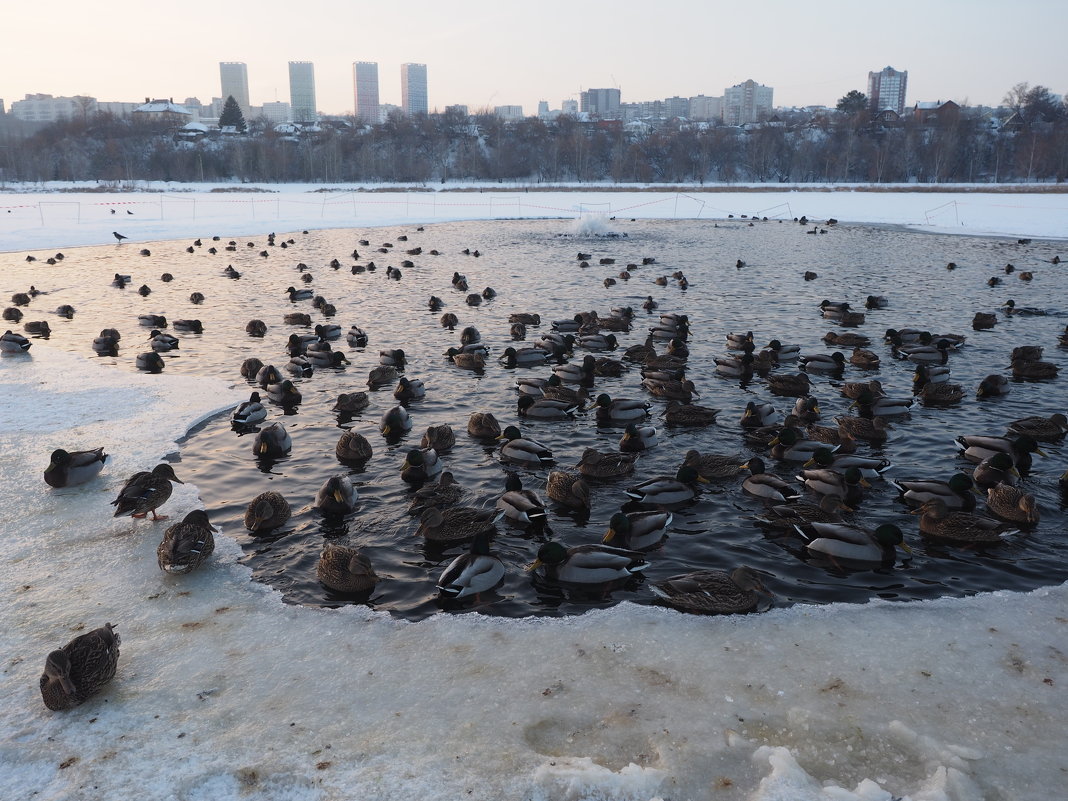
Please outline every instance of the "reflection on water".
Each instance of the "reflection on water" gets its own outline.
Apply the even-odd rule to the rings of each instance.
[[[725,333],[752,330],[759,346],[774,338],[801,345],[802,353],[831,353],[821,340],[829,329],[869,335],[883,364],[875,371],[846,366],[844,380],[880,379],[890,396],[911,395],[911,364],[895,360],[881,337],[887,327],[967,334],[968,343],[949,359],[953,379],[967,390],[963,402],[945,409],[915,405],[910,415],[895,419],[889,441],[878,450],[861,445],[859,453],[886,456],[894,465],[887,477],[947,477],[966,466],[951,442],[960,433],[1004,434],[1006,422],[1028,415],[1064,411],[1060,381],[1015,383],[1007,397],[979,402],[973,391],[988,373],[1009,373],[1009,353],[1017,344],[1045,345],[1045,359],[1067,366],[1056,339],[1068,318],[1065,268],[1047,263],[1059,250],[1051,243],[946,237],[875,228],[832,227],[822,236],[790,222],[616,222],[611,230],[626,237],[575,237],[566,221],[493,222],[280,234],[270,247],[265,236],[241,239],[233,250],[185,252],[189,242],[148,242],[149,257],[131,245],[70,250],[57,266],[26,265],[21,254],[0,255],[8,294],[34,286],[49,293],[33,299],[23,321],[48,320],[53,344],[122,370],[135,370],[135,356],[150,349],[143,314],[202,320],[203,334],[176,331],[181,347],[162,354],[166,372],[221,376],[240,384],[239,366],[249,356],[283,368],[288,337],[311,329],[282,323],[285,313],[308,312],[313,324],[328,321],[309,301],[289,302],[286,287],[308,287],[337,308],[330,321],[370,333],[366,349],[333,342],[352,364],[293,379],[304,400],[284,409],[268,401],[268,423],[282,421],[293,439],[291,454],[267,461],[253,456],[251,436],[232,430],[226,414],[200,425],[182,445],[179,477],[197,484],[214,523],[241,542],[256,579],[272,584],[294,603],[324,605],[361,602],[415,619],[441,610],[434,581],[461,548],[431,549],[416,534],[418,520],[407,513],[411,489],[400,477],[401,464],[429,425],[450,424],[457,433],[457,444],[441,457],[475,506],[492,508],[511,470],[543,497],[547,469],[504,468],[495,447],[466,436],[471,411],[491,412],[505,425],[517,422],[515,378],[549,375],[550,367],[503,369],[496,359],[512,341],[508,316],[515,312],[538,312],[543,324],[527,328],[528,343],[549,329],[549,321],[620,306],[638,309],[632,331],[618,334],[619,350],[642,342],[661,312],[684,312],[692,323],[687,377],[695,382],[702,404],[724,410],[709,428],[670,428],[659,416],[666,404],[644,392],[636,365],[617,378],[597,378],[591,393],[651,401],[660,444],[640,455],[634,477],[593,483],[589,518],[551,505],[547,529],[535,532],[500,523],[494,548],[509,567],[504,585],[461,607],[498,615],[567,614],[625,600],[653,603],[647,583],[698,568],[729,569],[744,562],[761,572],[778,603],[930,598],[1003,588],[1027,589],[1068,579],[1066,500],[1056,484],[1066,464],[1062,443],[1051,444],[1022,485],[1038,498],[1043,520],[1037,528],[994,548],[970,549],[925,542],[889,484],[876,479],[855,517],[866,525],[897,522],[913,549],[912,557],[887,567],[858,569],[806,555],[797,535],[768,535],[752,522],[762,504],[739,490],[740,480],[712,484],[696,502],[677,509],[664,547],[650,554],[646,577],[606,594],[553,586],[524,571],[545,538],[573,545],[600,541],[611,515],[627,501],[623,489],[655,475],[674,474],[687,449],[751,456],[738,423],[748,400],[770,400],[781,416],[794,400],[770,395],[760,375],[747,381],[717,377],[713,357],[724,352]],[[586,447],[616,450],[624,427],[604,424],[591,411],[560,422],[523,421],[522,431],[552,448],[558,469],[572,469]],[[388,442],[378,431],[380,415],[395,404],[391,385],[370,391],[365,381],[381,350],[397,348],[408,356],[404,375],[426,382],[426,398],[407,402],[413,430]],[[326,539],[356,545],[370,557],[381,581],[367,599],[331,594],[315,580],[317,557]],[[284,493],[294,513],[284,529],[255,539],[241,525],[245,504],[268,488]],[[358,511],[343,520],[325,518],[311,507],[325,478],[346,471],[359,491]],[[485,371],[462,370],[442,356],[466,326],[476,326],[491,351]],[[845,330],[820,316],[821,300],[847,301],[859,309],[868,295],[886,295],[889,307],[868,312],[865,324]],[[367,436],[375,453],[363,466],[346,468],[335,459],[336,439],[349,427]],[[969,328],[976,311],[993,311],[1009,298],[1054,312],[1044,317],[1005,316],[988,332]],[[811,375],[825,424],[850,406],[836,389],[842,378]],[[339,392],[368,391],[370,406],[356,414],[331,412]],[[95,354],[91,344],[105,326],[120,330],[118,351]],[[773,472],[790,479],[799,467],[761,454]],[[246,336],[245,324],[256,317],[269,326],[263,339]],[[488,286],[498,294],[475,307],[464,300]],[[466,275],[470,289],[458,292],[450,283],[455,271]],[[690,286],[654,281],[682,270]],[[440,327],[441,311],[459,316],[455,331]],[[114,273],[131,275],[130,288],[111,287]],[[53,313],[61,303],[75,307],[72,320]],[[660,306],[653,314],[640,309],[649,294]],[[431,294],[445,300],[443,311],[428,310]],[[387,278],[387,267],[401,267],[400,280]],[[589,267],[580,268],[576,253],[589,253]],[[1024,270],[1035,273],[1030,283],[1015,277]],[[374,261],[376,270],[351,271]],[[227,278],[228,264],[242,277]]]

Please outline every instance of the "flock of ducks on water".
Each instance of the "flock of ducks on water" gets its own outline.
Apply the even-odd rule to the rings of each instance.
[[[966,336],[887,328],[884,339],[892,355],[913,370],[913,396],[889,397],[878,380],[844,381],[846,366],[868,371],[881,365],[868,337],[850,330],[827,332],[824,344],[853,350],[806,354],[800,346],[771,338],[762,347],[752,331],[727,333],[713,372],[720,377],[760,380],[771,394],[795,401],[783,420],[769,402],[750,401],[739,418],[746,444],[758,457],[688,451],[674,474],[653,477],[627,487],[624,494],[641,510],[614,512],[601,542],[568,547],[545,536],[529,569],[560,585],[607,590],[621,586],[648,567],[650,553],[662,546],[675,509],[694,501],[702,484],[743,479],[742,491],[765,502],[758,524],[782,535],[800,537],[806,551],[842,566],[892,563],[897,549],[910,550],[896,524],[860,525],[848,518],[891,465],[886,459],[856,452],[867,444],[880,446],[914,404],[953,405],[965,397],[964,387],[950,381],[950,362],[966,344]],[[528,347],[508,347],[498,360],[505,369],[549,367],[548,377],[518,376],[516,422],[567,420],[584,411],[625,429],[616,452],[585,448],[573,470],[550,470],[544,490],[549,499],[566,510],[590,510],[591,486],[632,476],[640,453],[658,445],[657,430],[647,422],[654,405],[645,398],[622,398],[591,392],[598,378],[640,368],[642,390],[666,403],[662,416],[670,426],[704,427],[716,422],[720,410],[695,404],[700,392],[686,374],[691,332],[688,314],[660,313],[643,342],[624,349],[620,360],[604,355],[621,347],[616,334],[630,331],[636,319],[632,308],[614,308],[605,316],[592,311],[555,321]],[[1068,432],[1068,419],[1058,413],[1012,420],[1004,433],[958,436],[957,445],[973,471],[889,482],[918,517],[920,536],[965,547],[992,545],[1039,522],[1039,505],[1019,484],[1043,442],[1059,442]],[[503,583],[507,567],[491,548],[498,522],[546,532],[546,502],[511,472],[493,510],[462,505],[465,493],[442,459],[457,439],[450,425],[428,426],[419,448],[409,449],[399,470],[412,489],[409,512],[419,519],[418,534],[430,544],[467,547],[442,571],[436,586],[446,600],[476,599]],[[285,407],[302,403],[296,380],[349,362],[331,343],[344,337],[349,347],[367,348],[370,335],[355,325],[346,331],[330,321],[334,307],[309,289],[286,289],[292,304],[309,301],[325,318],[309,332],[290,335],[282,369],[250,357],[240,367],[241,376],[260,387],[229,416],[234,429],[255,433],[252,450],[258,459],[275,459],[290,452],[293,443],[282,422],[269,422],[268,401]],[[110,622],[49,654],[39,686],[48,709],[76,707],[110,680],[115,672],[121,639]],[[697,570],[659,582],[651,589],[663,603],[684,611],[711,614],[746,613],[766,608],[770,596],[756,570],[740,565],[730,572]],[[184,575],[200,566],[214,551],[214,530],[206,510],[197,508],[166,529],[157,550],[158,566],[165,572]],[[466,423],[468,436],[498,444],[501,463],[534,470],[555,466],[558,457],[515,424],[502,426],[492,414],[475,412]],[[426,396],[421,380],[403,374],[408,361],[403,349],[383,349],[366,382],[371,389],[393,385],[398,404],[381,415],[380,430],[389,439],[408,432],[414,423],[403,403]],[[318,580],[335,593],[367,596],[379,581],[370,560],[357,549],[334,543],[324,546],[317,567]],[[131,476],[112,503],[115,515],[164,520],[157,512],[180,481],[169,463]],[[51,488],[85,484],[99,475],[108,458],[103,448],[53,451],[43,478]],[[293,513],[283,494],[268,490],[248,503],[243,523],[256,536],[286,525]],[[343,517],[355,511],[359,494],[344,473],[329,477],[317,492],[315,507],[322,515]],[[142,315],[150,348],[136,357],[138,369],[163,370],[161,353],[181,346],[160,315]],[[1007,368],[1016,379],[1052,379],[1058,371],[1036,344],[1014,348]],[[445,357],[458,369],[483,371],[490,354],[476,328],[467,327]],[[823,423],[814,390],[829,387],[812,379],[830,378],[856,411]],[[362,465],[374,455],[370,441],[349,429],[337,440],[336,457],[343,465]],[[821,317],[847,328],[864,323],[864,314],[844,301],[819,303]],[[509,317],[510,335],[518,343],[543,322],[536,313],[516,313]],[[341,393],[333,409],[340,415],[355,415],[370,406],[367,392]],[[980,399],[1005,394],[1011,385],[1004,374],[992,374],[975,389]],[[497,295],[491,288],[471,294],[465,276],[455,272],[451,285],[473,306]],[[3,318],[19,323],[24,308],[43,291],[15,293]],[[0,340],[3,353],[27,353],[31,342],[10,330]],[[796,484],[768,470],[764,458],[798,465]],[[96,353],[115,352],[120,334],[107,328],[92,343]],[[1045,312],[1009,301],[1001,310],[1008,315],[1037,315]],[[978,313],[972,327],[980,331],[997,324],[996,314]],[[245,327],[249,338],[263,338],[267,324],[254,319]],[[204,328],[197,320],[175,320],[173,328],[200,333]],[[310,314],[286,314],[285,324],[311,327]],[[47,337],[47,323],[27,322],[26,332]],[[866,310],[887,308],[887,298],[868,296]],[[440,322],[449,329],[460,325],[455,314],[446,312]],[[650,256],[618,276],[656,263]],[[650,295],[642,306],[652,316],[658,305]],[[376,270],[373,262],[351,267],[353,273]],[[130,277],[116,274],[112,286],[126,287]],[[402,271],[389,266],[386,278],[400,280]],[[431,295],[429,309],[440,310],[444,301]],[[678,272],[672,279],[685,290],[688,279]],[[303,262],[296,267],[305,283],[310,276]],[[592,255],[579,252],[577,261],[585,267]],[[56,312],[73,317],[74,308],[62,307]],[[1068,347],[1068,327],[1058,343]],[[231,266],[225,276],[241,277]],[[1068,489],[1068,471],[1059,482]]]

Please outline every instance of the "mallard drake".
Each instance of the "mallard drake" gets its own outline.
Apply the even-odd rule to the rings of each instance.
[[[414,491],[408,514],[418,514],[430,506],[443,507],[451,506],[459,501],[463,494],[463,488],[458,484],[450,470],[440,473],[437,483],[427,484]]]
[[[760,428],[772,424],[776,413],[774,407],[769,403],[764,403],[753,401],[749,401],[746,406],[741,419],[741,424],[743,428],[748,429]]]
[[[651,405],[643,401],[623,398],[612,399],[608,394],[603,393],[597,396],[595,403],[598,420],[602,422],[624,422],[642,419],[648,416]]]
[[[1001,306],[1008,315],[1030,316],[1043,316],[1047,315],[1047,311],[1041,308],[1026,306],[1018,306],[1013,299],[1010,299]]]
[[[657,476],[624,491],[627,496],[645,505],[671,505],[691,501],[699,492],[696,483],[709,483],[692,467],[684,465],[679,468],[674,477]]]
[[[542,545],[534,562],[526,568],[530,571],[542,569],[546,578],[559,583],[581,585],[607,585],[626,581],[649,566],[639,552],[597,544],[580,545],[568,548],[558,542],[551,541]]]
[[[1004,483],[1000,483],[988,488],[986,504],[988,511],[999,519],[1028,526],[1036,525],[1039,521],[1040,515],[1035,496],[1024,492],[1018,488]]]
[[[579,364],[571,362],[554,366],[553,372],[563,383],[583,383],[592,381],[596,367],[596,359],[591,355],[587,354]]]
[[[840,351],[835,351],[831,354],[815,354],[800,356],[799,361],[803,369],[807,371],[813,371],[831,373],[839,373],[844,369],[846,362],[844,354]]]
[[[418,535],[433,543],[446,544],[471,540],[480,534],[491,537],[497,534],[494,522],[494,514],[485,510],[468,507],[454,507],[443,509],[431,506],[425,509],[421,514]]]
[[[424,448],[422,449],[411,449],[407,453],[401,468],[401,479],[407,483],[414,484],[420,484],[424,483],[440,473],[443,467],[436,451],[432,448]]]
[[[979,462],[972,474],[972,480],[975,486],[981,489],[988,489],[998,484],[1015,485],[1020,474],[1016,467],[1010,454],[996,451]]]
[[[730,573],[712,570],[701,570],[675,576],[651,586],[652,592],[666,604],[680,611],[696,614],[745,614],[759,610],[762,595],[769,596],[756,573],[748,567],[743,566],[733,569]]]
[[[305,357],[313,368],[338,368],[351,363],[342,352],[330,349],[329,344],[324,342],[321,347],[314,349],[309,348],[306,357]]]
[[[351,393],[340,393],[331,411],[346,413],[355,413],[367,408],[370,403],[366,392],[355,392]]]
[[[243,402],[236,407],[231,414],[230,420],[232,425],[240,427],[254,426],[267,418],[267,409],[262,405],[260,396],[258,392],[252,392],[248,401]]]
[[[809,376],[803,373],[784,375],[770,375],[765,379],[769,390],[774,394],[786,396],[801,396],[808,395],[811,387]]]
[[[752,330],[745,333],[728,332],[725,336],[727,350],[745,350],[754,346],[754,336]]]
[[[168,500],[172,492],[172,483],[185,483],[177,478],[170,464],[161,462],[150,472],[138,472],[128,479],[111,505],[116,506],[114,517],[129,515],[136,518],[142,518],[151,512],[154,521],[166,519],[166,516],[158,516],[155,511]]]
[[[665,539],[667,529],[673,521],[673,516],[670,512],[661,510],[629,513],[617,512],[610,518],[609,527],[602,539],[602,543],[607,544],[616,542],[618,547],[636,551],[646,551],[656,547]]]
[[[164,572],[175,574],[185,574],[191,572],[202,564],[215,551],[214,530],[204,509],[190,511],[181,522],[168,527],[157,549],[157,560],[159,568]]]
[[[956,438],[955,443],[963,450],[963,457],[974,463],[978,463],[997,452],[1004,452],[1011,456],[1016,467],[1023,473],[1029,472],[1032,462],[1031,453],[1036,453],[1042,456],[1048,455],[1039,448],[1036,439],[1025,434],[1012,439],[1006,437],[975,435],[963,435]]]
[[[519,417],[528,419],[551,420],[562,420],[573,416],[578,407],[570,402],[543,397],[538,399],[528,394],[521,394],[518,399],[518,406],[517,413]]]
[[[547,385],[548,379],[539,377],[526,376],[515,379],[515,389],[521,394],[526,394],[536,398],[541,398],[544,394],[544,389]]]
[[[149,313],[138,315],[138,321],[140,325],[152,328],[157,328],[161,329],[167,327],[167,318],[164,316]]]
[[[537,467],[553,463],[553,456],[551,450],[534,440],[523,438],[517,426],[508,426],[497,439],[501,441],[500,452],[501,458],[506,461],[530,467]]]
[[[803,469],[796,478],[813,491],[822,496],[832,496],[841,499],[842,503],[851,508],[856,507],[863,498],[863,488],[870,486],[857,467],[849,467],[840,473],[828,468]]]
[[[398,384],[393,393],[395,398],[402,402],[421,399],[425,397],[425,386],[422,380],[418,379],[410,379],[403,376],[399,378]]]
[[[394,406],[387,410],[382,416],[380,422],[380,429],[383,435],[388,436],[399,436],[408,431],[412,428],[412,420],[407,410],[402,406]]]
[[[500,510],[506,518],[518,524],[524,525],[544,522],[547,514],[543,503],[534,491],[523,488],[520,477],[511,472],[506,478],[504,494],[496,501],[496,509]]]
[[[310,289],[304,288],[298,289],[290,285],[285,291],[288,295],[291,302],[293,302],[312,299],[314,292]]]
[[[620,450],[628,453],[641,452],[656,445],[658,441],[656,428],[652,426],[639,426],[634,423],[628,423],[619,444]]]
[[[1055,378],[1059,370],[1058,366],[1051,362],[1031,360],[1031,361],[1018,359],[1011,362],[1011,370],[1014,378],[1023,379],[1048,379]]]
[[[244,526],[251,532],[256,533],[267,532],[282,526],[291,518],[291,508],[289,503],[280,493],[273,491],[267,491],[258,495],[248,504],[244,516]]]
[[[794,344],[783,344],[779,339],[772,339],[765,347],[773,356],[776,363],[795,360],[801,357],[800,352],[800,345]]]
[[[506,570],[503,561],[490,550],[490,535],[483,531],[475,535],[468,552],[456,557],[446,568],[438,579],[437,587],[442,596],[452,599],[459,599],[474,595],[476,599],[483,592],[487,592],[497,587],[504,579]]]
[[[107,623],[103,626],[76,637],[64,646],[49,653],[39,683],[43,701],[48,709],[58,711],[72,708],[79,705],[106,685],[115,675],[121,639],[112,624]]]
[[[341,434],[335,448],[335,455],[339,462],[346,464],[355,464],[365,462],[373,456],[373,450],[371,444],[363,435],[353,430],[347,430]]]
[[[910,505],[919,506],[935,498],[941,499],[950,510],[971,511],[975,508],[977,493],[972,478],[965,473],[956,473],[947,481],[928,479],[910,479],[894,480],[890,482],[901,494],[901,498]]]
[[[741,457],[736,454],[728,455],[709,453],[703,454],[694,448],[686,452],[682,465],[693,468],[703,478],[707,480],[719,480],[732,478],[738,475],[742,468],[739,461]]]
[[[490,439],[497,440],[501,435],[501,426],[492,413],[473,412],[469,418],[467,429],[469,436],[481,439]]]
[[[773,438],[769,443],[772,458],[780,460],[805,462],[812,458],[816,451],[823,449],[835,450],[832,445],[830,449],[825,443],[805,439],[799,430],[794,427],[784,427],[777,437]]]
[[[950,376],[950,370],[948,366],[940,365],[927,365],[921,364],[916,367],[913,378],[913,390],[916,395],[921,389],[930,384],[934,384],[947,383]]]
[[[356,348],[362,348],[367,346],[369,339],[367,333],[357,325],[352,325],[346,334],[346,339],[348,346]]]
[[[601,452],[592,448],[586,448],[583,453],[576,467],[583,476],[600,479],[610,479],[630,475],[633,471],[635,461],[637,457],[633,454],[618,452]]]
[[[447,358],[459,368],[477,371],[485,370],[486,358],[483,351],[469,352],[463,352],[455,348],[449,348],[446,352]]]
[[[295,355],[284,366],[284,370],[291,375],[295,377],[302,378],[311,377],[314,373],[314,367],[309,359],[303,355]]]
[[[850,408],[858,407],[865,416],[880,416],[884,417],[908,414],[913,403],[913,398],[895,398],[873,395],[869,389],[861,392]]]
[[[283,406],[294,406],[302,403],[302,395],[296,388],[293,382],[287,378],[281,381],[282,382],[269,384],[265,389],[270,400]]]
[[[758,457],[753,457],[741,467],[752,474],[744,480],[742,486],[743,491],[756,497],[781,503],[800,497],[799,492],[786,481],[772,474],[767,473],[763,460]]]
[[[325,516],[344,516],[354,511],[358,498],[358,493],[351,479],[346,474],[339,474],[329,477],[318,490],[314,506]]]
[[[202,334],[204,330],[202,321],[195,319],[175,319],[172,324],[175,329],[185,331],[196,334]]]
[[[370,592],[379,580],[368,557],[351,547],[335,544],[326,544],[321,552],[316,571],[319,582],[329,590],[344,594],[357,594]]]
[[[339,339],[342,333],[342,328],[339,324],[328,323],[324,324],[319,324],[315,325],[314,329],[315,334],[325,341]]]
[[[563,471],[555,470],[548,473],[546,488],[546,495],[554,501],[568,508],[578,510],[590,510],[590,493],[588,485],[581,476]]]
[[[158,373],[162,371],[165,365],[163,358],[156,351],[150,351],[136,355],[135,364],[138,370],[142,370],[147,372]]]
[[[386,349],[379,352],[379,364],[383,366],[393,366],[399,371],[404,369],[406,365],[406,356],[403,349]]]
[[[511,369],[522,367],[531,367],[544,364],[548,355],[547,351],[542,349],[533,347],[517,349],[511,346],[506,348],[499,360],[506,368]]]
[[[1010,390],[1010,384],[1008,380],[1005,376],[998,374],[991,374],[984,378],[980,383],[976,393],[978,398],[996,397],[1008,394]]]
[[[1038,441],[1054,442],[1063,438],[1068,431],[1068,419],[1064,414],[1054,413],[1048,417],[1032,416],[1019,419],[1009,423],[1008,430],[1014,434],[1027,435]]]
[[[689,404],[694,397],[700,397],[693,382],[689,380],[667,380],[647,377],[642,380],[642,386],[654,396],[683,402]]]
[[[994,544],[1019,531],[1008,524],[994,519],[967,512],[949,511],[945,503],[939,498],[934,498],[911,513],[921,515],[919,527],[922,536],[965,544]]]
[[[281,422],[277,422],[268,425],[258,431],[255,436],[253,444],[253,452],[257,457],[266,458],[277,458],[283,456],[291,450],[292,444],[290,436]]]
[[[905,543],[901,529],[892,524],[883,524],[873,530],[843,523],[812,522],[794,527],[806,540],[805,548],[807,552],[852,562],[876,563],[881,564],[892,562],[895,557],[895,548],[900,547],[908,553],[912,552]]]
[[[264,388],[271,383],[276,383],[282,380],[281,374],[274,365],[265,365],[260,359],[253,357],[243,360],[240,370],[242,376],[255,382]]]
[[[843,473],[850,468],[856,468],[864,478],[881,478],[883,474],[893,466],[888,459],[882,459],[876,456],[859,456],[854,453],[839,453],[828,448],[819,448],[812,454],[812,458],[804,464],[805,468],[818,467],[839,473]]]
[[[44,472],[44,481],[53,488],[62,488],[79,485],[88,482],[100,473],[107,458],[104,449],[102,447],[83,451],[68,451],[61,449],[54,450],[51,455],[49,464]]]
[[[724,355],[714,356],[715,372],[719,376],[731,378],[750,376],[754,369],[754,356],[750,353],[744,353],[740,355]]]

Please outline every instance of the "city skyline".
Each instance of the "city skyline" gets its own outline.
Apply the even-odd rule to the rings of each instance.
[[[402,15],[382,7],[349,8],[312,0],[284,25],[275,24],[286,5],[269,0],[251,17],[231,7],[191,0],[181,19],[171,19],[143,4],[118,0],[109,7],[108,19],[122,18],[122,47],[99,47],[92,60],[83,57],[86,36],[119,36],[95,9],[67,0],[58,0],[48,9],[20,6],[9,11],[9,36],[0,55],[0,95],[7,107],[27,94],[90,95],[105,101],[194,96],[208,104],[219,90],[219,62],[246,63],[251,105],[289,99],[288,63],[294,61],[314,62],[318,111],[329,114],[353,113],[353,62],[378,62],[381,104],[401,105],[400,73],[401,63],[425,63],[430,74],[429,110],[462,103],[473,110],[520,104],[531,115],[543,99],[553,108],[591,88],[619,87],[624,102],[679,96],[714,95],[749,79],[774,88],[776,106],[831,105],[853,88],[865,92],[868,73],[890,64],[909,72],[907,104],[941,99],[995,106],[1018,81],[1045,85],[1058,94],[1068,93],[1068,57],[1056,40],[1068,21],[1068,5],[1054,0],[1022,0],[1012,6],[1012,18],[1029,27],[1025,45],[1006,35],[1005,6],[992,0],[945,0],[929,5],[909,0],[857,10],[857,4],[830,0],[815,14],[801,13],[793,3],[771,0],[758,7],[713,7],[681,0],[668,0],[651,19],[645,4],[624,0],[611,4],[571,4],[547,0],[535,12],[469,0],[460,15],[423,0],[411,0]],[[218,35],[206,36],[196,19],[207,18]],[[355,28],[365,33],[354,41],[347,33]],[[161,37],[175,41],[175,47],[161,46]]]

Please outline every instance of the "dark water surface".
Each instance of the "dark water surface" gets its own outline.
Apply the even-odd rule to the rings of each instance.
[[[290,304],[284,288],[308,286],[338,308],[330,323],[361,326],[371,337],[365,350],[334,343],[352,362],[342,370],[322,369],[298,383],[304,403],[288,411],[269,403],[268,422],[283,420],[294,441],[291,455],[267,464],[252,455],[252,436],[234,433],[225,413],[197,428],[182,444],[178,476],[197,485],[213,522],[241,543],[255,578],[277,587],[293,604],[345,604],[318,584],[314,568],[326,538],[361,547],[383,579],[367,603],[403,617],[421,618],[440,610],[434,583],[446,563],[464,548],[434,553],[415,534],[419,521],[407,514],[411,488],[400,479],[400,464],[430,424],[449,423],[458,439],[443,461],[467,490],[466,503],[492,509],[507,476],[496,449],[466,436],[471,411],[493,412],[504,426],[516,422],[516,376],[549,376],[549,368],[506,370],[495,360],[510,343],[508,314],[537,311],[543,325],[528,328],[528,345],[556,319],[628,305],[637,309],[633,329],[619,337],[617,359],[628,345],[641,343],[660,312],[688,313],[692,329],[688,375],[701,393],[700,404],[722,409],[718,424],[705,428],[668,428],[658,416],[666,404],[643,391],[638,365],[619,378],[598,378],[591,393],[651,400],[661,443],[640,457],[634,477],[592,484],[593,510],[587,521],[553,509],[547,534],[529,533],[501,522],[495,548],[510,569],[504,584],[477,607],[485,613],[509,616],[568,614],[626,599],[651,604],[650,583],[684,571],[748,564],[761,572],[777,603],[922,599],[1000,589],[1024,590],[1068,579],[1068,513],[1056,480],[1068,465],[1062,443],[1047,444],[1023,485],[1040,502],[1042,523],[997,547],[973,549],[927,543],[888,482],[875,480],[855,517],[869,527],[892,521],[902,528],[914,554],[882,568],[850,570],[805,556],[800,537],[769,537],[752,522],[762,503],[740,492],[740,480],[712,485],[698,501],[677,511],[664,547],[650,554],[646,581],[593,598],[537,582],[524,570],[547,535],[568,545],[599,541],[612,514],[626,501],[623,489],[653,476],[674,473],[687,449],[751,456],[738,423],[747,400],[770,400],[781,413],[792,409],[793,399],[771,396],[759,375],[748,383],[716,377],[712,357],[723,352],[725,333],[753,330],[759,347],[772,338],[801,345],[803,353],[832,352],[820,339],[829,329],[867,334],[883,365],[874,372],[846,366],[844,380],[880,379],[891,396],[911,395],[912,364],[895,360],[881,336],[887,327],[967,334],[967,344],[950,358],[952,380],[965,386],[966,399],[950,409],[915,405],[910,415],[895,419],[890,440],[880,452],[895,464],[886,476],[945,478],[971,466],[958,456],[952,439],[959,434],[1004,434],[1007,423],[1022,416],[1066,411],[1064,380],[1015,382],[1008,397],[979,402],[973,391],[988,373],[1009,374],[1009,353],[1018,344],[1044,345],[1046,360],[1068,367],[1057,337],[1068,320],[1068,265],[1050,265],[1062,243],[944,236],[873,227],[832,227],[822,236],[790,222],[620,221],[609,223],[618,237],[575,236],[569,221],[480,222],[277,234],[294,245],[269,247],[264,236],[240,239],[234,253],[206,235],[191,255],[186,240],[71,249],[56,266],[24,262],[25,254],[1,254],[5,297],[34,285],[48,292],[25,307],[25,320],[48,320],[53,344],[122,370],[134,370],[134,357],[148,348],[139,313],[201,319],[203,335],[165,329],[181,337],[181,349],[165,354],[166,372],[213,376],[244,385],[237,370],[249,355],[283,368],[287,336],[304,328],[282,324],[284,312],[307,311],[315,323],[328,321],[307,301]],[[414,428],[400,442],[388,444],[377,429],[380,415],[395,403],[391,386],[370,393],[371,407],[343,422],[330,410],[339,392],[367,391],[366,377],[383,348],[404,348],[410,361],[404,375],[426,382],[427,398],[409,404]],[[522,431],[552,448],[559,469],[573,468],[585,447],[616,450],[623,428],[599,425],[592,411],[567,422],[523,422]],[[283,493],[295,510],[289,525],[268,538],[252,538],[241,523],[247,501],[268,488]],[[338,472],[350,474],[361,495],[357,512],[345,520],[326,520],[311,508],[323,480]],[[485,375],[458,369],[441,356],[469,324],[477,327],[491,352]],[[887,296],[889,308],[870,312],[859,329],[842,329],[820,316],[820,300],[847,300],[860,309],[869,293]],[[351,426],[371,440],[375,455],[361,470],[346,468],[333,457],[337,438]],[[994,311],[1008,298],[1051,310],[1047,317],[1005,316],[992,331],[971,331],[975,311]],[[825,425],[849,408],[834,379],[812,375]],[[499,296],[472,309],[449,283],[454,270],[467,275],[472,293],[491,285]],[[118,357],[94,357],[90,342],[106,326],[122,332]],[[433,293],[461,320],[456,331],[444,330],[426,304]],[[647,256],[657,259],[608,289],[601,282]],[[510,468],[543,497],[546,471]],[[763,455],[771,471],[792,478],[800,466]],[[654,278],[682,270],[691,286],[656,286]],[[249,338],[243,330],[251,317],[269,324],[265,339]],[[387,278],[385,267],[412,259],[399,282]],[[124,291],[108,285],[115,272],[133,277]],[[72,321],[52,313],[61,302],[78,309]],[[302,285],[295,264],[305,262],[315,281]],[[661,305],[652,315],[639,309],[648,294]],[[352,274],[349,267],[375,261],[375,273]],[[577,267],[577,251],[592,253],[589,269]],[[243,274],[239,281],[222,275],[229,263]],[[202,306],[188,302],[194,290],[206,295]],[[1030,284],[1017,278],[1024,269],[1035,272]],[[1002,276],[1003,286],[987,287],[992,275]],[[146,298],[135,292],[144,283],[153,290]]]

